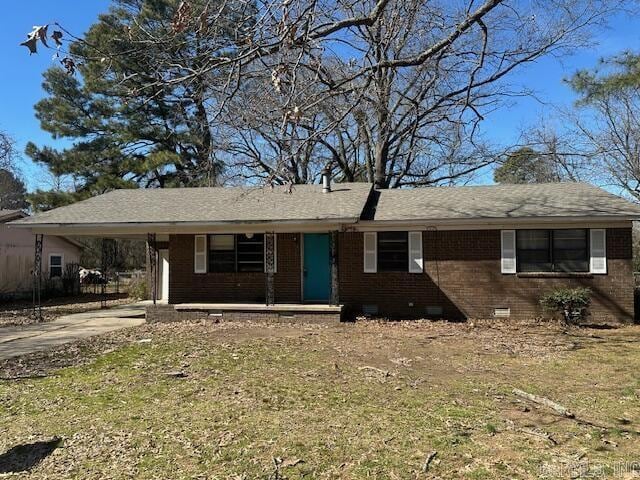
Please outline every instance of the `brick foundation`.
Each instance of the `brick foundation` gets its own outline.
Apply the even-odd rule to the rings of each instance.
[[[145,317],[147,323],[165,323],[181,321],[191,321],[206,320],[210,318],[207,312],[202,311],[184,312],[180,312],[176,311],[173,305],[161,304],[157,304],[155,305],[148,305],[145,309]]]
[[[173,305],[148,305],[146,309],[146,323],[161,323],[183,321],[195,321],[206,320],[215,321],[281,323],[338,324],[341,319],[340,313],[318,312],[311,312],[267,311],[263,312],[257,311],[231,311],[199,310],[176,310]]]

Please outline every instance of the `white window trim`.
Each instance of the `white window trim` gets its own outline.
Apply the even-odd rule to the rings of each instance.
[[[421,231],[408,231],[408,256],[409,258],[408,273],[423,273],[424,269],[423,248],[423,237]]]
[[[501,230],[501,273],[511,275],[517,273],[517,239],[516,230]],[[512,235],[513,241],[511,246],[507,245],[508,242],[504,239],[508,234]],[[513,264],[511,268],[508,267],[507,262],[512,260]],[[505,256],[506,251],[512,253],[512,256]]]
[[[60,257],[61,261],[60,263],[61,273],[60,277],[61,279],[64,274],[64,264],[65,266],[64,258],[64,254],[60,253],[49,253],[48,259],[49,261],[48,266],[49,274],[49,278],[55,278],[51,276],[51,271],[52,263],[51,261],[52,257]]]
[[[589,229],[589,271],[591,274],[602,275],[606,275],[608,271],[607,246],[607,229]],[[594,266],[594,258],[593,237],[594,233],[599,233],[601,232],[603,236],[603,249],[601,258],[603,259],[604,263],[602,269],[596,269]]]
[[[202,274],[207,273],[208,269],[208,244],[207,235],[194,235],[194,273],[198,274]],[[204,238],[204,250],[200,253],[197,248],[198,238]],[[197,269],[199,255],[204,257],[203,265],[203,269]]]
[[[363,269],[364,273],[377,273],[377,264],[378,260],[377,255],[378,255],[377,248],[377,232],[363,232]],[[371,236],[373,239],[373,249],[367,250],[366,243],[367,236]],[[371,265],[367,268],[367,254],[373,254],[373,265]]]

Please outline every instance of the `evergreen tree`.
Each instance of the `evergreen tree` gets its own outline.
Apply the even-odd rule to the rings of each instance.
[[[581,97],[579,104],[585,105],[592,104],[604,99],[609,95],[633,92],[640,88],[640,55],[629,52],[601,61],[601,68],[593,70],[582,70],[578,72],[568,81],[570,85]]]
[[[580,71],[569,80],[569,84],[580,97],[577,105],[574,129],[578,134],[586,148],[585,155],[589,158],[591,169],[599,173],[601,180],[619,187],[640,201],[640,55],[627,52],[621,55],[603,61],[598,69]]]
[[[557,182],[561,180],[552,163],[547,156],[528,147],[523,147],[505,156],[503,162],[494,172],[494,182],[504,184],[523,184],[536,183]]]
[[[207,28],[223,29],[218,18],[215,25],[203,19],[201,29],[185,31],[179,41],[164,42],[179,0],[116,0],[108,13],[100,16],[98,22],[91,27],[83,41],[71,44],[70,51],[75,57],[84,59],[73,76],[57,66],[45,72],[43,87],[48,96],[36,104],[35,109],[42,128],[50,132],[54,138],[69,138],[74,142],[70,148],[62,150],[38,147],[30,142],[25,152],[35,161],[44,164],[56,175],[71,175],[79,188],[75,195],[56,192],[37,192],[32,201],[42,207],[57,206],[85,196],[98,194],[116,188],[194,186],[214,184],[222,166],[215,160],[210,109],[216,103],[207,86],[213,76],[225,74],[219,71],[195,77],[193,82],[172,87],[161,81],[166,72],[159,70],[158,65],[167,65],[166,58],[172,58],[185,69],[196,69],[209,59],[197,54],[199,48],[210,53],[212,49],[202,43],[220,39],[221,35],[207,35]],[[142,48],[134,40],[141,28],[158,40]],[[222,3],[201,0],[191,3],[204,12],[214,12]],[[234,39],[229,35],[223,48],[234,49]],[[109,57],[102,58],[95,54],[100,51],[110,52]]]

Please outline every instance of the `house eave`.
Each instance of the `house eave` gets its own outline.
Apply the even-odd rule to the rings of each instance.
[[[321,232],[341,229],[347,225],[351,225],[357,222],[357,218],[347,217],[341,218],[293,220],[254,221],[185,222],[150,222],[104,223],[100,222],[90,223],[47,223],[17,222],[8,224],[12,227],[29,229],[34,233],[54,235],[97,236],[109,237],[141,238],[151,233],[163,235],[176,234],[196,234],[221,232],[246,233],[272,232],[276,233],[299,232]]]
[[[640,218],[635,216],[543,216],[545,217],[477,218],[451,219],[411,219],[389,220],[370,220],[358,222],[354,229],[358,231],[405,230],[431,230],[435,229],[444,230],[472,230],[545,227],[550,228],[566,228],[566,226],[600,228],[630,226],[632,221],[639,220]]]

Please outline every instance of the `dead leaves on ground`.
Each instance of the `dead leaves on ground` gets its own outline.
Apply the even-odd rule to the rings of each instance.
[[[559,463],[571,460],[579,449],[588,451],[587,460],[601,459],[602,454],[626,452],[632,441],[623,436],[602,434],[598,429],[561,420],[534,405],[519,401],[499,387],[510,375],[526,375],[531,364],[544,366],[579,353],[570,344],[589,340],[580,331],[570,335],[530,326],[507,328],[444,323],[360,323],[335,327],[219,323],[145,325],[93,339],[72,347],[64,347],[45,359],[51,369],[61,364],[59,357],[71,356],[71,362],[85,363],[108,351],[113,352],[113,364],[102,364],[98,372],[101,386],[82,386],[81,377],[75,380],[83,389],[71,393],[91,396],[106,388],[115,400],[124,402],[133,381],[166,384],[179,401],[164,413],[161,397],[154,397],[143,416],[154,431],[133,428],[129,438],[124,430],[112,431],[107,424],[96,425],[91,437],[85,431],[88,415],[71,425],[82,432],[69,435],[69,451],[52,454],[62,465],[46,463],[37,472],[56,473],[62,478],[75,467],[73,457],[97,459],[89,479],[104,473],[104,479],[121,467],[119,458],[111,462],[112,451],[130,464],[127,474],[140,476],[141,460],[149,453],[174,463],[174,474],[223,456],[230,466],[246,465],[268,476],[292,477],[297,470],[338,468],[334,473],[348,475],[367,462],[375,463],[380,456],[395,459],[402,456],[411,471],[421,474],[428,455],[437,447],[439,454],[429,465],[427,477],[449,472],[454,476],[473,476],[477,472],[506,472],[528,479],[521,452]],[[404,433],[375,430],[390,412],[380,409],[358,410],[358,398],[351,396],[356,389],[369,394],[371,405],[376,405],[376,395],[401,408],[393,421],[411,423]],[[332,442],[330,448],[341,445],[346,435],[359,446],[358,452],[350,452],[327,467],[311,451],[297,451],[294,442]],[[293,438],[291,433],[324,428],[312,414],[329,400],[341,405],[331,412],[347,409],[356,418],[328,420],[335,423],[322,438]],[[404,418],[403,403],[412,381],[410,377],[419,377],[420,415],[430,419],[428,435],[421,420]],[[226,401],[225,413],[208,410],[207,426],[195,430],[183,412]],[[263,419],[280,419],[283,411],[291,414],[285,427],[264,433],[253,414],[260,411]],[[136,372],[131,378],[116,366],[121,345],[133,345],[135,354],[126,368]],[[635,409],[618,411],[612,418],[621,425],[635,422]],[[562,395],[552,389],[543,393],[574,408],[571,395]],[[167,378],[166,372],[183,372],[187,377]],[[291,398],[301,399],[310,391],[315,392],[301,403],[291,404]],[[39,358],[23,359],[23,366],[43,360]],[[430,443],[434,431],[443,444]],[[132,451],[123,451],[112,442],[120,442]],[[322,386],[316,391],[303,386],[307,383]],[[370,443],[362,442],[358,435],[370,436]],[[368,415],[386,412],[371,422]],[[506,362],[507,374],[495,361]],[[49,405],[55,412],[64,402]],[[499,338],[494,346],[483,344]],[[175,450],[166,441],[180,445]],[[157,415],[153,422],[145,416]],[[184,433],[197,431],[196,437]]]

